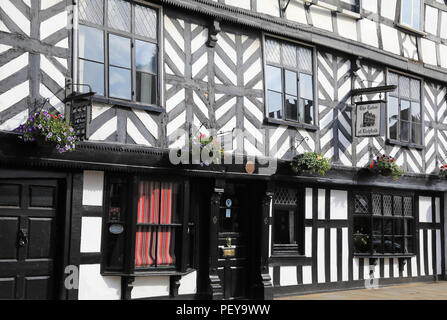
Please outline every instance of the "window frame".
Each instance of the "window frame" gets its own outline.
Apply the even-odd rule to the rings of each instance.
[[[316,46],[308,43],[302,42],[268,33],[262,32],[262,49],[263,69],[264,91],[264,122],[277,125],[284,125],[316,131],[319,129],[318,124],[318,99],[317,90],[318,86],[317,71],[317,65]],[[284,80],[285,70],[297,73],[299,78],[300,72],[309,75],[309,72],[301,71],[298,67],[294,69],[281,64],[267,62],[266,51],[266,43],[267,37],[280,42],[287,42],[298,47],[303,47],[312,50],[312,82],[313,90],[312,94],[313,98],[313,124],[309,124],[295,120],[286,119],[285,106],[285,85]],[[269,66],[275,67],[281,69],[281,76],[284,86],[282,94],[284,96],[282,103],[283,119],[276,119],[269,116],[268,92],[267,83],[267,67]],[[301,99],[299,90],[300,82],[297,81],[298,98]]]
[[[421,110],[421,144],[412,143],[411,140],[412,130],[409,131],[409,140],[408,142],[391,138],[389,131],[389,103],[390,93],[386,93],[386,140],[388,144],[397,145],[421,150],[425,148],[425,124],[424,105],[425,97],[423,89],[425,85],[424,78],[416,76],[403,72],[390,68],[386,68],[386,83],[389,84],[389,73],[396,73],[399,77],[402,76],[412,79],[420,81],[420,98],[419,102]],[[400,103],[401,99],[410,101],[410,118],[411,116],[411,102],[417,101],[410,98],[406,99],[400,97],[399,93],[397,94],[399,103],[398,109],[399,115],[399,129],[400,127]],[[412,121],[410,121],[411,125],[411,129],[413,128]],[[410,83],[410,91],[411,89],[411,81]],[[399,138],[400,136],[400,129],[399,131]],[[399,86],[398,88],[395,90],[399,90]]]
[[[101,275],[124,275],[133,276],[156,275],[170,275],[183,274],[187,273],[191,263],[189,254],[195,250],[189,246],[191,245],[188,232],[190,215],[189,201],[190,195],[190,179],[170,176],[150,175],[143,174],[139,175],[110,174],[105,176],[103,196],[104,200],[101,243]],[[174,249],[176,260],[174,265],[170,266],[161,266],[141,268],[136,268],[135,263],[135,253],[138,211],[138,197],[139,183],[143,181],[170,182],[179,184],[181,195],[181,200],[178,205],[180,212],[178,223],[172,223],[177,230],[175,236]],[[107,257],[110,234],[108,230],[108,213],[110,205],[109,192],[111,183],[117,181],[125,185],[126,199],[124,205],[127,209],[124,218],[124,234],[123,253],[124,259],[122,270],[112,269],[107,265]]]
[[[271,239],[271,258],[290,257],[303,257],[305,254],[305,207],[304,201],[305,197],[304,195],[305,189],[302,187],[297,187],[293,185],[283,184],[275,185],[275,190],[278,188],[292,189],[296,192],[297,200],[297,205],[281,204],[275,204],[275,198],[276,194],[275,192],[272,198],[272,219],[271,226],[272,224]],[[290,244],[275,244],[275,210],[285,210],[294,212],[294,220],[297,243],[296,245]]]
[[[122,0],[131,4],[131,22],[130,20],[131,31],[129,32],[113,28],[108,25],[108,0],[103,0],[103,25],[98,25],[91,22],[79,19],[79,26],[84,26],[96,29],[103,32],[103,39],[104,59],[103,63],[104,69],[104,95],[96,94],[93,98],[94,101],[122,106],[142,109],[150,111],[160,112],[164,112],[164,92],[163,83],[164,79],[163,64],[164,43],[163,38],[163,8],[161,5],[135,0]],[[115,35],[121,37],[127,38],[131,40],[131,100],[112,97],[110,95],[109,69],[112,65],[109,63],[110,59],[109,48],[109,35]],[[136,56],[136,40],[155,44],[157,48],[157,73],[156,104],[141,102],[136,101],[137,95],[136,81],[137,77]],[[153,39],[140,35],[135,32],[135,6],[137,5],[157,11],[157,28],[156,33],[157,39]],[[76,73],[77,79],[80,79],[80,70],[79,65],[81,60],[87,60],[80,57],[79,46],[79,28],[73,32],[77,32],[77,52],[74,58],[77,64]]]
[[[422,0],[416,0],[420,2],[420,16],[418,29],[402,21],[403,15],[403,5],[405,0],[399,0],[399,2],[397,6],[396,7],[397,13],[396,17],[397,21],[397,25],[402,28],[414,33],[420,36],[424,36],[427,34],[424,32],[425,12],[425,2]]]
[[[416,192],[406,191],[401,191],[377,189],[374,188],[370,190],[351,190],[349,193],[350,221],[349,225],[350,229],[350,240],[353,257],[369,257],[373,258],[384,257],[412,257],[418,255],[418,245],[417,236],[418,223],[417,200],[418,196]],[[396,220],[399,219],[403,221],[409,220],[413,221],[410,235],[399,235],[403,238],[411,238],[412,242],[413,252],[403,253],[398,252],[388,253],[383,252],[384,236],[390,236],[383,233],[383,220],[388,219]],[[354,217],[363,217],[369,219],[369,223],[370,231],[369,235],[370,239],[369,248],[369,252],[355,252],[354,237],[355,236],[354,221]],[[382,227],[381,240],[382,252],[377,253],[373,253],[373,242],[374,218],[382,220]],[[369,208],[367,213],[355,213],[355,199],[356,195],[367,196]],[[381,199],[382,215],[374,215],[372,201],[373,195],[380,195],[382,200]],[[391,209],[391,215],[387,216],[383,214],[383,196],[392,196]],[[394,216],[394,197],[396,196],[402,198],[402,215]],[[405,216],[404,211],[404,198],[407,198],[411,196],[412,202],[412,216]],[[394,244],[395,231],[394,222],[392,226],[393,231],[391,236]]]

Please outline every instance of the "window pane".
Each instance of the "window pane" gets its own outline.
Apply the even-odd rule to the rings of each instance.
[[[401,216],[402,216],[402,197],[398,196],[394,196],[394,215]]]
[[[384,218],[383,221],[383,234],[386,235],[392,235],[393,233],[393,219],[391,218]]]
[[[382,199],[381,195],[377,194],[373,194],[372,196],[373,206],[373,215],[378,215],[378,216],[382,215]]]
[[[157,228],[155,227],[143,226],[145,227],[137,227],[136,235],[135,252],[135,268],[143,268],[147,267],[154,266],[156,261],[156,250]]]
[[[392,253],[394,252],[393,247],[393,242],[392,237],[386,236],[384,238],[383,249],[384,253]]]
[[[404,235],[404,220],[402,219],[396,219],[394,222],[394,235]]]
[[[285,106],[286,118],[288,119],[297,121],[298,119],[298,101],[296,97],[292,96],[286,96]]]
[[[400,76],[399,77],[399,96],[403,98],[410,98],[410,80],[408,77]]]
[[[300,47],[299,49],[298,47],[298,52],[299,66],[300,70],[308,72],[312,72],[312,50],[310,49]]]
[[[310,100],[313,100],[313,77],[310,75],[302,73],[300,73],[300,97]]]
[[[401,100],[401,106],[400,104],[401,110],[400,115],[400,119],[407,121],[411,120],[410,119],[410,102],[406,100]]]
[[[280,92],[284,91],[282,89],[282,73],[280,68],[275,67],[271,66],[267,66],[266,74],[267,78],[267,89],[276,91]]]
[[[413,12],[412,20],[412,24],[411,24],[413,28],[418,29],[420,28],[420,21],[421,1],[419,0],[413,0],[413,7],[412,14]]]
[[[79,57],[99,62],[104,62],[104,44],[103,31],[93,28],[81,25],[79,27]]]
[[[299,103],[299,121],[308,124],[313,124],[314,110],[314,108],[313,101],[300,98]]]
[[[369,235],[371,232],[371,219],[368,217],[361,217],[355,216],[354,219],[354,228],[353,233],[356,234],[365,234]]]
[[[157,39],[157,12],[150,8],[142,6],[136,5],[135,8],[135,30],[136,34],[154,39]]]
[[[373,218],[373,236],[383,235],[382,234],[382,218]]]
[[[129,2],[121,0],[108,0],[108,24],[110,27],[124,31],[131,32],[131,6]]]
[[[413,209],[412,198],[410,197],[405,197],[404,200],[404,215],[407,216],[412,216],[412,207]]]
[[[131,68],[131,41],[130,39],[110,34],[109,37],[109,64],[112,65],[127,68]]]
[[[411,105],[411,121],[416,122],[421,122],[421,107],[420,103],[414,102],[412,102]]]
[[[280,63],[280,51],[281,46],[279,42],[275,40],[271,39],[266,39],[266,51],[265,53],[267,62]]]
[[[399,133],[398,126],[398,99],[393,97],[389,97],[388,102],[388,122],[389,138],[392,139],[397,140],[398,138],[398,131]]]
[[[394,85],[398,86],[399,84],[399,76],[395,73],[390,72],[388,75],[388,84],[390,85]],[[393,95],[397,95],[397,88],[396,91],[392,92]]]
[[[295,233],[295,214],[293,210],[275,210],[274,215],[274,244],[297,244]]]
[[[368,196],[366,195],[355,195],[355,199],[354,203],[355,207],[355,213],[361,213],[365,214],[369,213],[368,204]]]
[[[405,247],[406,253],[413,253],[415,252],[414,247],[414,242],[413,237],[405,237]]]
[[[158,86],[157,81],[157,76],[149,74],[140,72],[136,72],[136,98],[138,102],[140,102],[157,105],[157,90]]]
[[[79,62],[79,74],[80,80],[79,78],[80,83],[91,85],[93,92],[95,92],[99,95],[104,95],[104,66],[103,64],[86,61],[81,59]],[[87,92],[89,91],[88,87],[83,86],[79,86],[81,92]]]
[[[113,67],[109,67],[109,95],[112,97],[124,99],[129,100],[131,99],[131,72],[130,70]]]
[[[382,244],[382,236],[373,236],[372,241],[373,241],[372,246],[373,244],[373,254],[380,253],[384,252],[383,251]]]
[[[281,119],[283,118],[282,111],[282,94],[270,91],[268,91],[268,99],[269,117],[277,119]]]
[[[401,15],[401,19],[402,23],[412,26],[412,0],[402,0]]]
[[[157,74],[157,47],[155,44],[138,40],[136,40],[136,71],[148,72],[153,74]]]
[[[400,129],[401,133],[400,136],[400,140],[404,142],[409,142],[410,124],[410,122],[402,120],[400,122]]]
[[[407,235],[412,235],[413,233],[413,219],[405,219],[404,229],[405,227],[404,234]]]
[[[422,145],[422,128],[421,123],[412,123],[412,138],[411,142],[420,145]]]
[[[282,60],[284,65],[289,67],[296,68],[297,64],[297,53],[296,46],[285,43],[282,46]]]
[[[79,0],[79,19],[99,25],[103,25],[104,17],[103,18],[104,13],[103,4],[104,6],[103,0]]]
[[[400,237],[402,236],[398,237],[395,237],[394,240],[394,252],[397,253],[403,253],[404,251],[404,237]]]
[[[354,252],[357,253],[366,253],[370,252],[370,237],[369,235],[355,234],[354,233],[353,238]]]
[[[391,216],[392,214],[392,197],[389,195],[384,195],[383,198],[383,215],[387,216]]]
[[[412,99],[420,101],[420,82],[419,80],[411,79],[411,97]]]
[[[296,97],[298,95],[297,88],[297,74],[294,72],[290,72],[292,71],[285,70],[285,93]]]

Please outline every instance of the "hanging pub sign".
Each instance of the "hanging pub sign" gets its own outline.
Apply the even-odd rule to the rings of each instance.
[[[356,124],[355,128],[357,137],[380,136],[382,131],[383,116],[384,102],[381,100],[377,100],[373,101],[360,102],[356,103]]]

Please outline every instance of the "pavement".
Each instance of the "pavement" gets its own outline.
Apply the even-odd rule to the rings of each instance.
[[[442,281],[438,282],[418,283],[413,283],[376,288],[377,289],[364,289],[341,291],[336,291],[320,293],[293,296],[277,298],[274,300],[447,300],[447,281]]]

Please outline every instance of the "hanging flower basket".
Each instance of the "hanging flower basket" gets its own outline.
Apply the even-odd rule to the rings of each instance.
[[[40,111],[30,116],[27,122],[15,129],[15,132],[19,133],[19,138],[28,143],[33,143],[43,147],[48,146],[54,147],[61,153],[73,151],[78,141],[78,137],[76,136],[72,127],[67,124],[62,114],[56,113],[51,113],[47,111]]]
[[[212,136],[208,136],[199,133],[189,139],[189,146],[182,149],[178,151],[178,157],[184,152],[188,152],[191,157],[191,164],[198,164],[202,167],[207,166],[207,167],[213,164],[222,164],[222,157],[224,154],[224,149],[220,147],[219,142]],[[207,154],[209,156],[203,156]]]
[[[447,177],[447,165],[444,165],[440,167],[439,178],[444,179],[446,179]]]
[[[402,167],[397,164],[395,158],[390,156],[385,155],[381,155],[376,158],[369,166],[369,170],[374,173],[380,175],[388,177],[393,175],[393,179],[398,179],[399,176],[403,176],[404,174]]]
[[[319,153],[307,152],[294,157],[291,163],[291,167],[292,171],[296,174],[308,173],[312,174],[313,173],[317,173],[321,175],[325,175],[327,171],[331,170],[331,166],[328,159],[324,157]]]

